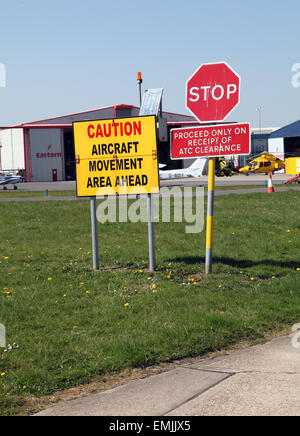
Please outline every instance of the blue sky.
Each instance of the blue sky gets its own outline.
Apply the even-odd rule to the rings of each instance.
[[[0,0],[0,63],[5,64],[7,73],[7,87],[0,89],[0,125],[8,125],[123,103],[138,105],[137,72],[142,71],[144,79],[144,88],[164,87],[164,110],[189,114],[185,107],[185,82],[201,63],[227,61],[242,77],[241,103],[227,120],[245,122],[249,120],[253,127],[258,126],[257,106],[263,106],[262,119],[263,126],[279,127],[300,119],[300,88],[291,87],[292,65],[300,62],[299,37],[300,0],[223,0],[204,1],[200,0],[138,0],[123,1],[79,0]]]

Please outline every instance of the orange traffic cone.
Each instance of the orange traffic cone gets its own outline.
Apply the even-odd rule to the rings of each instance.
[[[268,189],[268,193],[274,193],[275,191],[273,186],[272,177],[271,173],[269,173]]]

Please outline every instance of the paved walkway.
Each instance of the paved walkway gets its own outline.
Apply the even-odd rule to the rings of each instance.
[[[216,177],[216,186],[226,186],[249,185],[259,185],[263,186],[269,177],[264,174],[254,174],[247,176],[243,174],[239,174],[232,177]],[[45,191],[47,190],[52,191],[71,190],[76,191],[76,181],[62,181],[60,182],[30,182],[18,184],[18,190],[23,191]],[[203,176],[198,178],[188,178],[164,180],[161,181],[161,186],[176,186],[180,185],[185,186],[200,186],[198,185],[207,186],[208,184],[208,176]],[[272,176],[274,184],[282,183],[292,177],[285,174],[276,173]],[[11,185],[8,189],[12,189]]]
[[[255,346],[220,357],[203,359],[190,365],[181,366],[168,372],[133,381],[113,389],[98,394],[94,394],[78,399],[58,404],[54,407],[39,413],[38,416],[209,416],[242,416],[246,415],[259,416],[300,416],[300,348],[292,347],[291,336],[276,339],[266,344]]]

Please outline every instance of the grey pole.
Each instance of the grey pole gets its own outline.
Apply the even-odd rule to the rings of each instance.
[[[147,198],[148,218],[148,229],[149,251],[149,268],[150,272],[154,272],[156,270],[156,266],[155,245],[154,227],[153,212],[153,198],[151,194],[147,194]]]
[[[151,194],[147,194],[147,198],[148,220],[148,229],[149,251],[149,268],[150,272],[154,272],[156,269],[155,243],[154,229],[153,210],[153,198]],[[142,91],[141,86],[143,82],[142,75],[139,71],[138,75],[138,79],[137,82],[139,86],[139,90],[140,108],[142,105]]]
[[[262,110],[264,109],[263,106],[260,106],[256,109],[259,113],[259,123],[260,135],[262,132],[262,126],[261,122]]]
[[[142,90],[141,83],[139,83],[139,92],[140,106],[141,108],[142,102]]]
[[[92,240],[93,260],[93,269],[95,270],[99,270],[99,256],[98,235],[98,225],[96,213],[96,197],[92,197],[90,198],[91,210],[91,218],[92,236]]]
[[[141,109],[142,101],[142,82],[143,84],[142,73],[140,72],[138,72],[137,78],[137,82],[139,86],[139,93],[140,107]]]

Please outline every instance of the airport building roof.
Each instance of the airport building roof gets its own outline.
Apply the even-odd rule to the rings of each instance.
[[[283,138],[296,137],[300,137],[300,120],[295,122],[277,130],[275,132],[271,133],[270,138]]]
[[[106,118],[115,118],[127,116],[138,116],[139,112],[139,107],[125,104],[120,104],[118,105],[112,106],[70,114],[26,123],[17,125],[10,127],[17,128],[41,128],[58,127],[63,128],[72,127],[72,122]],[[193,117],[189,115],[179,114],[166,111],[163,111],[163,116],[167,118],[168,123],[176,125],[176,123],[185,123],[198,124],[197,120]]]

